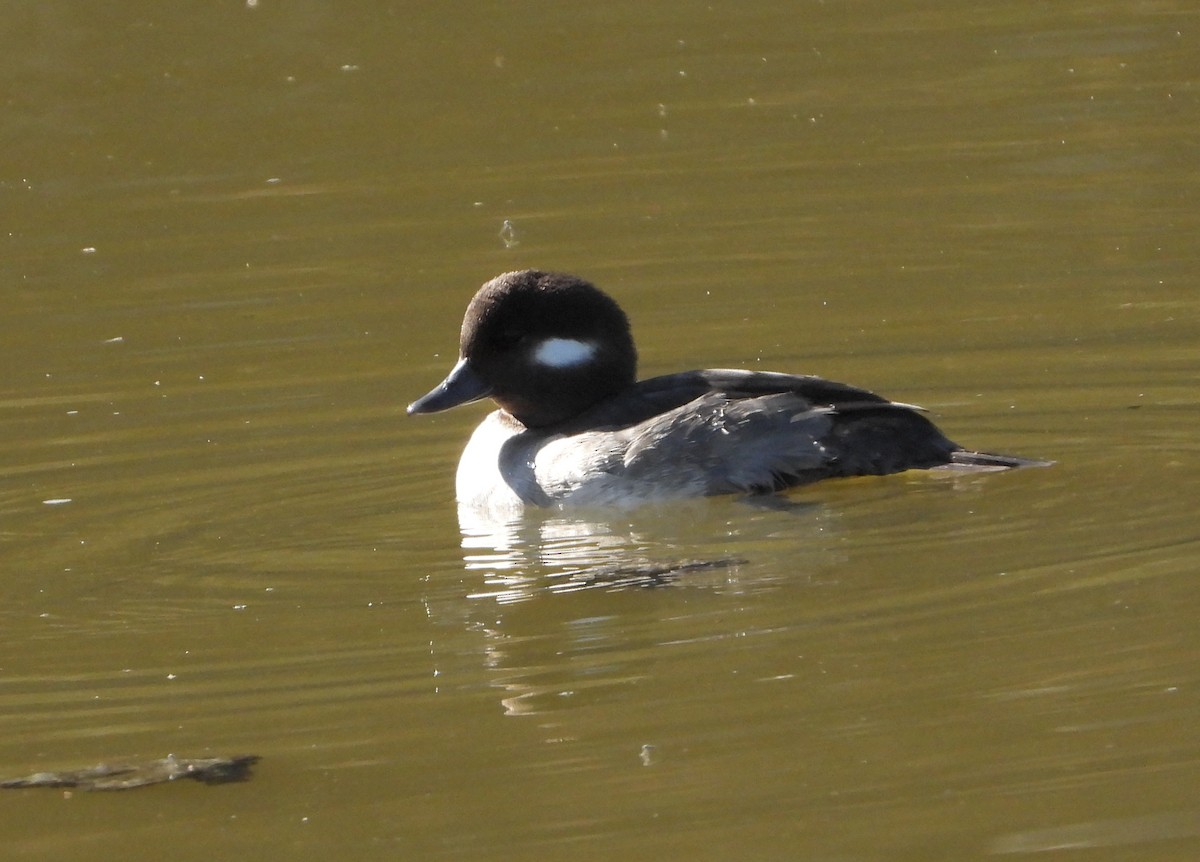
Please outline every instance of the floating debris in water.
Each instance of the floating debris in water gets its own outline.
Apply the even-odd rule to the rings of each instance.
[[[0,788],[13,789],[40,787],[63,788],[77,788],[87,790],[125,790],[183,779],[192,779],[208,784],[216,784],[245,781],[249,778],[250,768],[261,759],[256,755],[240,755],[228,758],[184,759],[170,755],[166,758],[142,763],[122,764],[100,764],[86,769],[57,772],[40,772],[24,777],[0,781]]]

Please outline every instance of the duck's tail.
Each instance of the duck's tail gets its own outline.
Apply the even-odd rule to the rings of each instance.
[[[951,461],[943,466],[947,469],[957,469],[967,471],[996,471],[1016,468],[1031,467],[1047,467],[1053,465],[1053,461],[971,451],[963,449],[957,449],[951,453]]]

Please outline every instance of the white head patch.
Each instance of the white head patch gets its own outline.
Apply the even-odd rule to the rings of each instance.
[[[596,348],[594,343],[575,339],[551,338],[543,341],[538,345],[533,355],[534,360],[539,364],[557,368],[566,368],[589,362],[595,354]]]

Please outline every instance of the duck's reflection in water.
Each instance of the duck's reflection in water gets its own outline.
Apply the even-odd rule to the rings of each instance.
[[[634,684],[644,676],[650,655],[663,648],[664,631],[656,621],[664,606],[661,602],[583,600],[580,590],[611,592],[650,588],[702,590],[714,595],[744,596],[777,588],[781,581],[809,578],[828,569],[836,543],[830,535],[835,515],[826,507],[797,504],[774,510],[755,509],[733,500],[721,499],[628,510],[565,511],[534,509],[504,514],[464,507],[459,510],[466,592],[442,607],[441,619],[458,616],[470,631],[484,639],[469,651],[480,650],[490,685],[500,690],[500,703],[506,715],[557,713],[595,689]],[[696,605],[669,602],[671,640],[676,644],[747,635],[726,601]],[[581,601],[528,601],[571,592]]]
[[[538,591],[563,592],[588,588],[655,587],[677,582],[734,589],[744,585],[753,549],[786,523],[790,535],[827,532],[829,516],[821,507],[798,504],[783,512],[757,512],[733,501],[700,500],[669,506],[624,511],[567,511],[531,509],[518,512],[483,511],[465,506],[458,509],[465,571],[482,576],[483,588],[470,594],[471,598],[489,598],[503,604],[529,599]]]

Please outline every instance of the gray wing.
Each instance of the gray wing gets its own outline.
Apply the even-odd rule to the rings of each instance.
[[[836,406],[814,405],[808,398],[793,392],[773,393],[744,399],[714,391],[662,416],[647,427],[641,427],[624,454],[624,476],[631,480],[667,483],[687,482],[707,494],[766,493],[830,477],[859,475],[880,475],[944,464],[958,448],[927,419],[907,405],[878,401],[842,403]]]
[[[886,474],[956,462],[962,451],[913,406],[890,402],[872,392],[813,377],[735,370],[711,369],[658,377],[639,383],[634,391],[596,406],[553,436],[532,441],[529,449],[511,453],[531,491],[522,498],[541,502],[568,498],[600,501],[634,496],[649,489],[657,496],[688,496],[771,492],[831,477]]]
[[[681,485],[703,488],[703,494],[748,493],[775,491],[816,477],[828,471],[832,457],[824,442],[834,428],[833,408],[816,407],[805,398],[792,393],[775,393],[749,398],[734,398],[714,391],[665,414],[649,424],[640,426],[624,454],[624,475],[627,479],[670,487]]]

